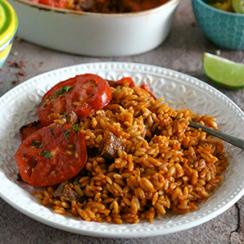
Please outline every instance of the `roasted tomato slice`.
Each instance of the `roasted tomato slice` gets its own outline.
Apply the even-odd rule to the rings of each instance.
[[[67,0],[41,0],[37,1],[41,4],[42,4],[54,7],[61,8],[65,8],[67,5]]]
[[[57,184],[65,181],[77,175],[84,166],[87,158],[86,146],[84,137],[80,132],[69,125],[63,125],[54,124],[42,128],[26,138],[20,145],[15,155],[17,164],[21,178],[27,183],[34,186],[48,186]]]
[[[115,81],[111,80],[107,80],[108,84],[109,82],[110,87],[124,86],[131,87],[135,87],[135,83],[131,77],[124,77],[119,80]]]
[[[56,85],[45,94],[39,107],[37,111],[40,121],[43,126],[48,125],[57,120],[64,119],[68,115],[74,113],[80,118],[88,116],[97,110],[101,109],[105,106],[111,101],[112,95],[111,89],[107,82],[99,76],[91,74],[85,74],[83,75],[79,75],[75,77],[65,81],[61,82]]]
[[[112,97],[112,93],[111,89],[106,80],[96,75],[90,74],[86,74],[84,75],[76,76],[76,83],[74,87],[71,92],[67,96],[67,103],[66,107],[67,111],[74,111],[80,117],[86,117],[90,115],[96,111],[104,107],[111,101]]]
[[[42,127],[39,121],[35,121],[35,122],[30,123],[21,127],[19,131],[20,131],[20,133],[21,141],[22,141],[32,134],[36,131],[40,129],[41,127],[42,129]]]
[[[40,121],[43,126],[46,126],[50,124],[54,121],[59,119],[63,119],[67,113],[65,105],[66,105],[66,95],[71,92],[76,82],[76,78],[72,78],[61,82],[57,84],[48,91],[43,97],[41,103],[37,109],[37,113]]]
[[[118,83],[116,84],[124,86],[135,87],[135,83],[131,77],[124,77],[116,82]]]

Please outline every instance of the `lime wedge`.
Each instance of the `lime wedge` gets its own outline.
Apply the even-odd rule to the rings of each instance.
[[[204,56],[203,61],[203,65],[204,71],[207,77],[209,78],[217,84],[224,87],[232,89],[236,89],[244,87],[244,64],[233,62],[227,59],[222,58],[218,56],[207,53],[205,53]]]
[[[235,12],[240,13],[244,13],[244,0],[232,0],[232,6]]]

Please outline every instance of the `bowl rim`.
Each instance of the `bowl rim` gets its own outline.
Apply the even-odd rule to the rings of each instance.
[[[14,37],[18,29],[19,23],[18,17],[15,10],[11,4],[7,1],[6,0],[2,0],[0,3],[0,7],[2,10],[5,16],[5,18],[4,23],[2,28],[0,28],[0,52],[6,48],[12,40]]]
[[[207,3],[203,0],[192,0],[192,3],[197,2],[207,8],[213,11],[215,11],[221,14],[227,15],[231,16],[236,17],[244,18],[244,14],[234,12],[230,12],[219,9],[212,6]]]
[[[173,5],[177,5],[183,0],[170,0],[167,2],[157,7],[142,11],[137,12],[123,13],[97,13],[91,12],[79,11],[68,9],[61,8],[51,7],[47,5],[36,3],[29,0],[12,0],[12,1],[27,5],[30,7],[33,7],[39,9],[39,10],[50,11],[63,14],[72,14],[82,16],[101,17],[108,17],[116,18],[129,17],[133,17],[142,16],[161,11],[163,9]]]

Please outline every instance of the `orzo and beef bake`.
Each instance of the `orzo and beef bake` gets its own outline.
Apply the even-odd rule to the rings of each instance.
[[[129,76],[116,82],[104,80],[98,76],[85,74],[78,76],[58,84],[45,94],[38,108],[38,114],[40,121],[35,132],[25,138],[15,155],[22,179],[33,186],[44,186],[43,190],[35,191],[34,195],[42,204],[51,208],[54,212],[65,215],[75,216],[87,221],[110,222],[118,224],[125,223],[137,223],[143,220],[151,222],[156,218],[161,217],[170,212],[177,213],[184,213],[195,210],[202,201],[206,200],[221,182],[227,165],[227,161],[222,142],[208,135],[204,132],[188,126],[190,120],[197,121],[210,127],[217,128],[215,119],[206,115],[198,115],[187,109],[175,110],[161,100],[155,98],[147,85],[137,86]]]
[[[154,8],[164,4],[165,3],[169,1],[170,0],[31,0],[29,1],[36,2],[54,7],[70,9],[75,10],[88,12],[105,13],[122,13],[137,12],[146,10]]]

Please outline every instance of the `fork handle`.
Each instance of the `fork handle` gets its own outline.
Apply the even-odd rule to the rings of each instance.
[[[244,149],[244,140],[241,139],[233,136],[231,136],[227,134],[216,130],[202,125],[199,123],[195,123],[197,122],[190,121],[189,124],[192,127],[197,129],[201,129],[205,132],[206,132],[211,135],[221,139],[233,145],[242,149]]]

